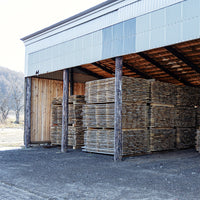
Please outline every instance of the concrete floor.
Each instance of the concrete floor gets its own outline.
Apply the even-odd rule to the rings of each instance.
[[[84,153],[80,151],[71,151],[68,153],[60,153],[59,148],[46,149],[41,147],[39,148],[33,148],[26,150],[4,151],[0,151],[0,200],[19,200],[43,200],[47,199],[52,200],[59,200],[63,199],[70,200],[151,200],[200,200],[200,155],[193,150],[186,150],[174,152],[167,152],[129,158],[122,162],[114,163],[112,156]]]

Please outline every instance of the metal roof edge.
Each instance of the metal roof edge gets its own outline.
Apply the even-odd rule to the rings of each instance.
[[[106,1],[101,3],[84,11],[81,12],[66,19],[52,25],[38,31],[31,34],[20,39],[20,40],[24,41],[33,37],[40,34],[45,32],[53,28],[55,28],[66,23],[71,21],[82,16],[94,11],[105,6],[115,2],[119,0],[108,0]]]

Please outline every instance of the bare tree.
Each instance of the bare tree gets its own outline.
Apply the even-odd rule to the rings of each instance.
[[[9,101],[9,97],[8,96],[4,97],[1,95],[0,96],[0,121],[1,123],[5,123],[5,122],[7,119],[10,109]]]
[[[12,100],[12,107],[15,112],[16,118],[16,119],[15,123],[19,124],[20,113],[24,105],[23,100],[24,102],[24,92],[23,85],[22,87],[19,83],[18,85],[16,80],[14,83],[13,81],[12,88],[11,96]]]

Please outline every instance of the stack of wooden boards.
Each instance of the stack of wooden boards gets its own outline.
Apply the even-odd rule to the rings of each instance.
[[[196,149],[200,154],[200,105],[198,108],[197,106],[197,111],[196,120],[197,118],[196,127],[197,127],[196,134]]]
[[[194,146],[195,131],[196,125],[196,113],[195,106],[199,104],[200,89],[193,88],[189,87],[177,86],[152,80],[148,80],[136,78],[124,77],[122,79],[122,122],[123,142],[122,151],[123,155],[129,155],[146,153],[156,151],[168,150],[177,148],[180,149]],[[115,78],[106,79],[86,82],[85,95],[86,103],[83,108],[83,125],[88,128],[85,133],[85,145],[83,151],[110,154],[114,154],[114,108],[115,96],[114,92],[115,88]]]
[[[114,154],[114,121],[115,83],[115,78],[108,78],[110,79],[99,80],[88,82],[86,84],[86,93],[85,95],[86,103],[83,108],[83,120],[84,126],[88,128],[85,133],[85,145],[83,150],[89,152],[95,152],[109,154]],[[148,122],[149,108],[146,103],[149,101],[149,84],[147,80],[124,77],[122,79],[122,120],[123,142],[122,154],[125,155],[135,154],[139,154],[148,152],[149,146]]]
[[[82,115],[82,108],[85,102],[84,100],[84,96],[82,95],[73,95],[69,97],[69,113],[68,118],[69,116],[68,123],[68,145],[73,147],[73,149],[81,148],[84,144],[84,133],[85,129],[83,128]],[[62,98],[55,98],[52,102],[52,117],[51,134],[50,132],[51,137],[51,141],[52,145],[59,145],[61,144],[62,132]]]
[[[149,127],[150,135],[150,152],[156,151],[169,150],[174,149],[175,147],[175,119],[176,91],[176,86],[166,83],[164,83],[156,81],[149,81],[150,93],[150,119],[149,117],[150,123],[150,129]]]
[[[199,99],[200,92],[199,89],[195,88],[179,86],[177,89],[177,96],[176,117],[176,124],[175,124],[177,128],[177,137],[176,144],[178,149],[183,149],[187,148],[192,147],[195,145],[196,127],[197,120],[196,119],[197,110],[195,107],[199,105],[200,102]]]

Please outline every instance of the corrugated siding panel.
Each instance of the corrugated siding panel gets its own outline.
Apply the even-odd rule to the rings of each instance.
[[[143,1],[133,2],[133,3],[123,7],[119,9],[118,13],[119,19],[119,21],[123,21],[132,18],[137,17],[141,15],[143,15],[168,6],[179,2],[184,1],[182,0],[146,0],[141,0]]]
[[[56,71],[65,68],[77,66],[112,57],[148,50],[154,48],[172,44],[193,39],[198,38],[200,34],[200,1],[194,0],[143,0],[131,3],[132,0],[122,1],[127,2],[131,4],[125,6],[125,5],[118,9],[88,22],[62,32],[32,45],[29,51],[50,45],[50,47],[44,49],[30,54],[28,56],[28,72],[26,69],[26,75],[34,75],[36,70],[38,70],[42,73]],[[132,34],[129,37],[128,27],[131,27]],[[128,24],[131,20],[135,21],[135,25]],[[59,41],[60,43],[55,45],[51,45]],[[92,31],[95,32],[85,34]],[[70,40],[67,39],[77,37]]]

